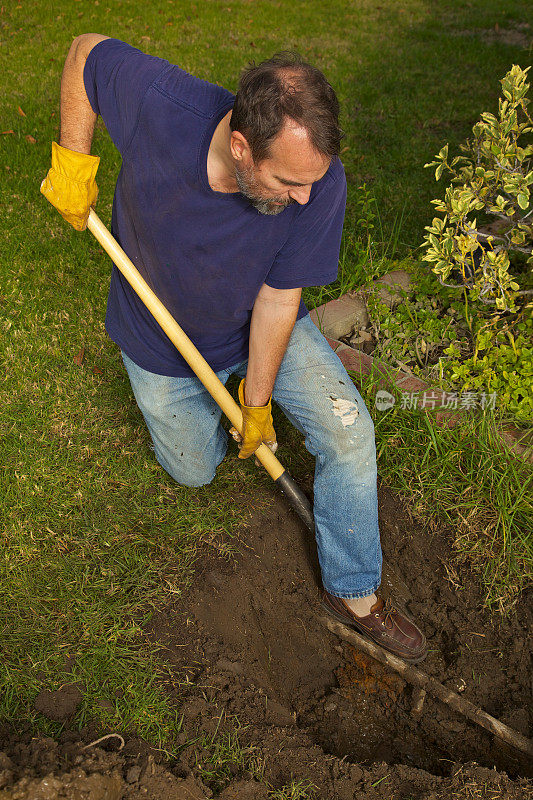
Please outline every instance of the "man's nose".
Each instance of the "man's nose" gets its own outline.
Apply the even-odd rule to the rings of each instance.
[[[303,205],[307,203],[309,199],[311,190],[311,185],[307,186],[299,187],[294,187],[290,189],[288,193],[291,198],[296,202]]]

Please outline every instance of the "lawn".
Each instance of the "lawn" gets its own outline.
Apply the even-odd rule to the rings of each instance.
[[[500,79],[514,62],[526,67],[532,54],[523,45],[529,4],[524,0],[427,3],[417,0],[378,5],[370,2],[271,2],[263,0],[160,1],[147,4],[109,0],[53,3],[37,1],[2,6],[0,160],[1,182],[0,327],[4,378],[0,386],[0,416],[3,468],[0,479],[3,549],[0,563],[1,717],[58,733],[58,726],[36,715],[31,706],[38,689],[80,680],[87,687],[77,724],[89,721],[137,732],[162,746],[171,741],[179,720],[158,679],[165,666],[141,646],[143,621],[193,578],[195,560],[209,548],[228,558],[235,546],[233,537],[246,509],[260,506],[267,479],[252,465],[228,456],[211,487],[190,490],[175,485],[156,463],[115,346],[106,337],[103,325],[110,264],[90,234],[72,231],[38,193],[48,167],[51,141],[58,136],[59,83],[63,62],[73,37],[89,30],[116,37],[180,65],[199,76],[235,90],[240,68],[251,59],[260,60],[281,49],[295,48],[324,71],[340,96],[346,135],[343,154],[349,185],[343,254],[343,278],[331,290],[332,295],[387,266],[387,260],[416,250],[433,213],[429,201],[438,194],[431,171],[422,169],[447,140],[455,150],[482,111],[496,106]],[[98,213],[109,224],[113,187],[120,160],[100,122],[92,151],[100,156]],[[283,425],[285,438],[279,457],[299,476],[310,470],[310,460]],[[386,453],[390,430],[376,429],[384,475],[403,474],[401,462]],[[371,261],[360,257],[367,239],[363,211],[370,195],[379,214],[371,237]],[[430,432],[419,432],[421,459],[432,441]],[[443,473],[427,477],[447,490]],[[439,492],[432,492],[423,502],[436,507]],[[423,480],[417,488],[418,498],[426,491]],[[102,706],[102,693],[114,701]]]

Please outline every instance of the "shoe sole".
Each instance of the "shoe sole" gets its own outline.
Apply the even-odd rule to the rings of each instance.
[[[385,645],[372,636],[370,632],[362,626],[358,625],[356,621],[348,618],[331,609],[324,601],[321,601],[321,605],[329,614],[347,627],[351,627],[366,638],[370,639],[374,644],[411,664],[415,664],[424,660],[427,655],[427,648],[419,655],[411,657],[400,653]]]

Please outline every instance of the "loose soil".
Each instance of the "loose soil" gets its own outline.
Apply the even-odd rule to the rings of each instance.
[[[315,785],[315,796],[327,800],[437,800],[447,798],[533,798],[532,766],[525,757],[428,696],[420,713],[413,712],[413,690],[400,677],[330,634],[323,624],[319,596],[319,572],[313,540],[289,508],[272,493],[272,505],[260,515],[254,513],[240,533],[241,554],[231,561],[209,556],[199,563],[194,585],[172,605],[155,615],[146,633],[149,644],[159,646],[166,661],[171,663],[175,679],[168,688],[184,716],[179,756],[170,762],[138,740],[130,739],[120,753],[93,747],[83,751],[80,734],[65,732],[59,742],[0,734],[0,800],[121,800],[217,797],[238,800],[299,796],[274,794],[295,781]],[[430,653],[420,668],[522,733],[531,736],[530,702],[531,684],[529,631],[532,615],[525,598],[516,613],[506,618],[481,610],[481,598],[473,576],[453,569],[450,558],[451,531],[431,530],[411,520],[403,504],[384,487],[380,488],[380,525],[385,562],[382,591],[420,623],[429,639]],[[237,729],[240,746],[249,749],[249,764],[228,757],[225,771],[210,776],[207,764],[214,742]],[[69,711],[78,695],[71,688]]]

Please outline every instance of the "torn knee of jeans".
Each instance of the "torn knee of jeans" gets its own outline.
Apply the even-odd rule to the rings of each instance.
[[[359,409],[356,402],[342,398],[338,398],[331,396],[333,411],[334,416],[339,417],[342,425],[345,428],[354,424],[356,419],[359,415]]]

